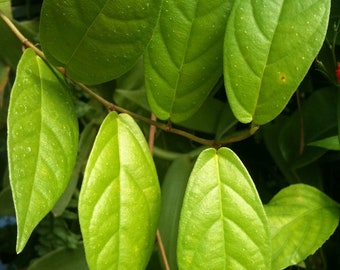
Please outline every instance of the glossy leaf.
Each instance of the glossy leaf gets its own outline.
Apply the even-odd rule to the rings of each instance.
[[[304,77],[322,45],[327,29],[330,6],[330,0],[305,0],[301,1],[291,0],[265,1],[243,0],[236,0],[227,24],[224,48],[224,75],[228,99],[235,115],[239,121],[246,123],[253,121],[257,124],[264,124],[275,118],[284,108]]]
[[[70,0],[66,2],[50,0],[44,0],[41,15],[40,30],[42,47],[48,59],[55,65],[64,67],[71,78],[87,84],[98,84],[118,77],[131,68],[144,51],[149,42],[159,15],[161,0],[127,0],[105,1]]]
[[[334,232],[339,222],[339,205],[319,190],[313,187],[302,184],[296,184],[281,190],[265,207],[271,233],[273,254],[272,259],[272,269],[283,269],[291,265],[296,264],[315,252]]]
[[[182,204],[187,184],[193,166],[193,162],[188,156],[184,156],[175,160],[168,169],[162,185],[162,205],[159,223],[159,229],[162,239],[163,244],[167,257],[170,269],[174,270],[178,269],[176,256],[178,231],[179,221]]]
[[[33,229],[39,222],[52,208],[68,184],[76,158],[78,139],[78,125],[71,98],[66,85],[43,60],[38,57],[31,49],[27,49],[19,62],[16,79],[12,90],[8,118],[8,152],[10,179],[16,211],[18,227],[17,246],[17,253],[23,249]]]
[[[154,164],[144,137],[138,126],[130,116],[123,114],[118,116],[116,112],[112,112],[106,118],[102,124],[96,139],[86,167],[84,178],[79,200],[79,216],[87,260],[90,269],[145,269],[153,248],[160,207],[160,189]]]
[[[180,270],[181,269],[270,269],[270,261],[271,255],[269,234],[267,226],[267,222],[263,207],[252,180],[244,166],[238,158],[230,149],[221,148],[217,151],[213,149],[206,150],[199,156],[189,179],[184,199],[180,220],[177,257]]]
[[[227,16],[232,1],[218,0],[209,1],[195,0],[180,1],[171,0],[163,2],[160,19],[152,39],[149,45],[144,58],[145,64],[145,81],[147,94],[151,109],[161,120],[170,119],[174,122],[184,121],[196,112],[202,104],[222,74],[222,54],[223,40]]]

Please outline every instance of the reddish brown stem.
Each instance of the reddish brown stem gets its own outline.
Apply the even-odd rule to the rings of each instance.
[[[157,229],[156,235],[156,239],[163,263],[166,270],[170,270],[170,269],[165,251],[163,244],[163,243],[159,229]],[[152,155],[153,153],[154,146],[156,131],[156,126],[154,125],[150,125],[149,131],[149,135],[148,140],[149,148]],[[156,121],[157,119],[156,117],[152,112],[151,117],[151,121]]]

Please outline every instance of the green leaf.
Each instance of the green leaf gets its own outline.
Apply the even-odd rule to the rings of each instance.
[[[10,179],[16,211],[18,227],[17,246],[17,253],[23,249],[32,231],[39,222],[52,208],[65,189],[70,178],[76,158],[78,141],[78,125],[71,98],[66,85],[43,60],[38,57],[31,49],[27,49],[20,60],[17,71],[17,76],[12,90],[8,118],[8,152]]]
[[[7,24],[0,18],[0,31],[1,35],[0,42],[0,59],[13,68],[16,68],[17,65],[22,53],[22,44],[15,35],[9,28]],[[9,1],[4,1],[0,2],[0,9],[4,14],[10,18],[12,18],[11,9],[11,1],[7,0]]]
[[[33,261],[31,265],[28,268],[28,270],[39,270],[43,269],[56,270],[88,270],[86,263],[85,257],[84,250],[83,246],[78,246],[76,249],[62,248],[49,253],[46,255]]]
[[[183,156],[183,157],[176,159],[170,166],[165,176],[162,186],[162,205],[159,223],[159,229],[162,239],[163,244],[167,257],[169,265],[172,270],[178,269],[176,256],[178,231],[179,221],[182,204],[187,184],[193,165],[193,161],[187,156]]]
[[[114,100],[118,103],[116,104],[121,104],[123,103],[123,99],[125,99],[130,103],[134,103],[138,105],[142,108],[148,111],[150,111],[150,110],[146,96],[145,90],[146,89],[143,88],[135,90],[115,89],[114,94]]]
[[[81,189],[79,201],[79,216],[87,260],[90,269],[144,269],[146,266],[152,252],[160,208],[160,189],[154,164],[144,137],[138,126],[130,116],[123,114],[118,116],[116,112],[112,112],[106,118],[102,124],[96,139],[86,167],[83,184]]]
[[[80,136],[79,141],[79,149],[76,162],[68,185],[66,189],[55,205],[52,211],[55,217],[61,216],[69,204],[74,194],[78,184],[79,180],[84,168],[84,164],[86,164],[89,155],[93,145],[98,129],[98,125],[92,122],[84,127]]]
[[[206,150],[199,156],[189,179],[185,195],[180,219],[178,245],[178,263],[180,269],[270,269],[270,260],[271,256],[270,241],[266,218],[263,207],[253,182],[246,169],[237,156],[229,148],[221,148],[217,151],[213,149]]]
[[[246,123],[253,121],[257,124],[264,124],[272,120],[282,111],[292,95],[306,74],[311,64],[321,47],[326,33],[330,9],[330,0],[303,0],[299,1],[293,0],[268,1],[236,0],[229,18],[227,26],[224,47],[224,75],[228,99],[235,115],[239,121]]]
[[[161,0],[123,0],[109,1],[99,0],[95,1],[79,0],[71,0],[64,2],[49,0],[45,0],[42,7],[40,27],[41,43],[44,52],[49,61],[55,65],[65,67],[67,73],[73,79],[88,84],[98,84],[118,77],[130,69],[142,54],[150,40],[159,15]]]
[[[339,205],[319,190],[313,187],[302,184],[296,184],[288,187],[282,190],[264,207],[267,215],[272,239],[272,248],[273,252],[272,261],[272,269],[283,269],[291,265],[296,264],[315,252],[333,233],[338,225],[339,219]]]
[[[340,150],[339,137],[338,135],[329,137],[319,140],[310,143],[307,145],[314,146],[315,146],[323,148],[330,150],[334,150],[338,151]]]
[[[179,126],[196,131],[203,132],[209,134],[215,134],[219,122],[224,115],[227,110],[226,109],[223,102],[219,101],[219,100],[212,97],[208,97],[201,106],[198,111],[197,111],[185,121],[177,123]],[[227,121],[230,119],[223,119]]]
[[[235,128],[239,122],[237,120],[232,112],[232,111],[229,104],[225,103],[218,119],[218,121],[216,129],[216,139],[221,139],[229,133],[230,134]]]
[[[228,11],[232,1],[218,0],[208,1],[196,0],[180,1],[170,0],[163,2],[160,19],[145,55],[145,81],[148,99],[153,112],[162,120],[169,119],[174,122],[184,121],[196,112],[202,104],[222,74],[222,62],[223,40]]]
[[[311,142],[328,136],[336,132],[337,116],[336,90],[333,86],[328,88],[323,88],[316,91],[304,102],[301,108],[301,112],[297,111],[292,114],[287,121],[283,124],[278,138],[279,140],[279,145],[282,155],[290,166],[292,168],[297,168],[309,164],[322,156],[326,151],[325,149],[313,147],[304,147],[303,153],[300,153],[300,144],[303,143],[308,145]],[[301,141],[301,129],[303,129],[303,141]],[[301,118],[303,122],[303,126],[301,123]]]

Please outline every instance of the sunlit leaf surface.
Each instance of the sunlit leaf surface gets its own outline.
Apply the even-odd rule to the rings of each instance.
[[[330,9],[330,0],[281,0],[275,1],[259,0],[236,0],[227,24],[224,47],[224,75],[227,94],[232,110],[239,121],[246,123],[253,121],[257,124],[264,124],[272,120],[281,112],[304,77],[323,43],[327,28]]]
[[[17,253],[23,249],[34,228],[39,222],[52,208],[66,187],[70,178],[76,158],[78,141],[78,125],[70,94],[62,79],[55,74],[51,68],[30,49],[27,49],[19,62],[16,79],[12,90],[8,118],[8,151],[10,179],[16,211],[18,227],[17,246]]]
[[[154,244],[156,230],[160,208],[160,189],[154,164],[144,137],[140,129],[130,116],[123,114],[118,116],[116,112],[112,112],[106,117],[99,131],[87,164],[79,200],[79,216],[87,261],[90,269],[144,269],[150,257]]]
[[[174,122],[186,120],[198,110],[222,74],[222,56],[225,25],[232,0],[194,0],[180,1],[170,0],[163,2],[162,10],[159,22],[145,55],[145,79],[147,94],[151,109],[160,119],[170,119]]]
[[[190,177],[184,199],[180,220],[177,256],[180,269],[270,269],[270,260],[271,256],[270,241],[266,218],[263,207],[251,178],[243,165],[236,155],[229,149],[221,147],[218,151],[211,149],[205,150],[198,158]]]

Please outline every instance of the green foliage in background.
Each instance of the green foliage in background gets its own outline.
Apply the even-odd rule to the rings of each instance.
[[[340,267],[339,221],[340,75],[337,62],[339,58],[340,3],[329,0],[279,0],[275,1],[235,0],[153,0],[99,1],[72,0],[66,1],[4,1],[0,5],[0,265],[38,269],[181,269],[287,269],[294,266],[309,269],[336,269]]]

